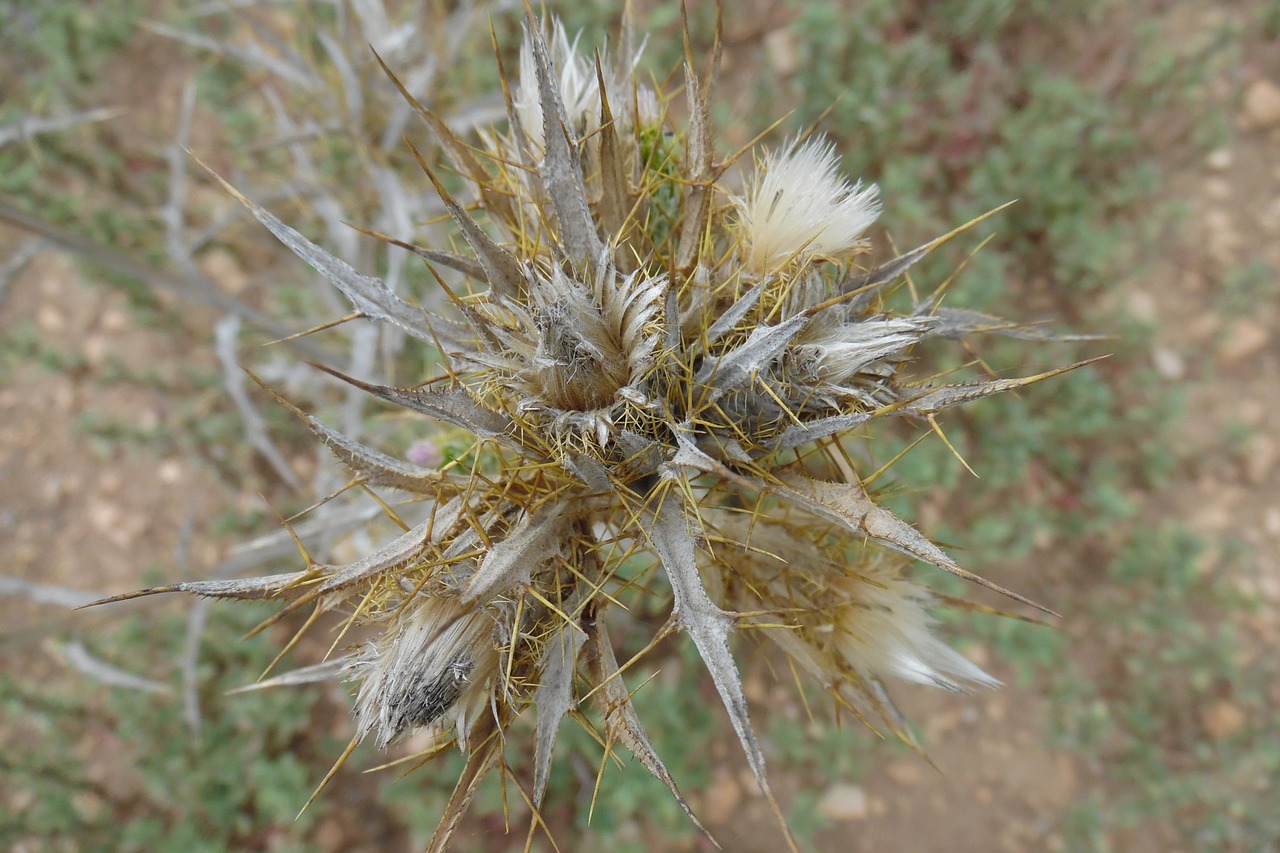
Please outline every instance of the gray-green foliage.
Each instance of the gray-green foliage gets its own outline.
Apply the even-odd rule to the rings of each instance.
[[[128,619],[109,633],[94,638],[93,651],[130,671],[151,673],[171,689],[163,694],[109,687],[93,682],[41,685],[6,674],[0,678],[0,699],[22,736],[9,744],[3,757],[4,779],[0,792],[18,808],[6,808],[0,820],[0,845],[9,850],[32,844],[32,849],[137,851],[186,850],[213,853],[258,849],[263,837],[278,836],[290,852],[310,849],[304,839],[324,806],[294,820],[318,779],[314,750],[327,742],[316,734],[315,694],[275,690],[228,697],[225,691],[250,683],[275,653],[265,638],[239,643],[238,638],[252,623],[252,614],[218,610],[207,624],[204,651],[198,666],[200,730],[193,733],[181,708],[182,675],[173,663],[182,658],[186,619]]]

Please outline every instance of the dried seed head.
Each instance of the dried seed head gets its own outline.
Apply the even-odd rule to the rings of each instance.
[[[463,785],[470,785],[520,740],[507,736],[514,719],[537,706],[533,802],[541,802],[558,725],[582,698],[597,703],[608,743],[623,742],[685,804],[632,707],[605,629],[611,605],[657,594],[701,654],[759,783],[776,810],[728,637],[743,619],[840,701],[907,737],[879,679],[889,677],[946,687],[996,682],[933,636],[929,593],[900,574],[911,558],[1032,604],[966,570],[868,493],[850,437],[888,420],[916,419],[935,429],[940,411],[1062,373],[937,386],[905,374],[917,344],[1009,326],[984,315],[934,314],[935,298],[893,309],[885,294],[913,262],[980,219],[868,272],[854,266],[880,208],[877,189],[841,178],[831,142],[796,138],[761,158],[744,194],[725,204],[703,85],[685,64],[692,114],[688,128],[660,126],[665,97],[581,54],[557,21],[548,46],[530,13],[512,117],[524,130],[493,128],[468,147],[426,108],[414,104],[472,184],[494,234],[436,182],[436,187],[475,259],[422,249],[475,279],[471,297],[454,297],[462,322],[430,321],[379,281],[359,274],[245,198],[255,217],[345,293],[361,314],[441,344],[451,367],[448,382],[395,388],[348,380],[379,398],[476,436],[467,461],[425,471],[354,441],[298,412],[365,485],[404,490],[422,501],[396,510],[422,520],[394,541],[353,563],[243,581],[214,581],[173,587],[203,595],[296,598],[290,609],[315,599],[385,633],[351,655],[348,673],[359,681],[356,729],[384,746],[407,730],[452,720],[459,742],[472,747]],[[446,842],[470,796],[453,800],[433,850]],[[468,740],[482,724],[493,736],[484,750]],[[636,111],[641,122],[599,119]]]
[[[494,618],[484,610],[464,607],[458,597],[425,598],[421,603],[413,602],[403,610],[404,618],[393,623],[379,640],[370,643],[348,667],[351,677],[361,680],[355,707],[358,733],[362,738],[372,732],[379,747],[384,748],[395,738],[412,729],[433,725],[448,717],[454,721],[462,743],[471,722],[487,702],[498,672]]]
[[[892,572],[883,572],[864,566],[861,575],[847,575],[832,583],[831,591],[838,602],[831,627],[830,645],[844,663],[868,682],[888,677],[959,691],[965,681],[996,688],[1000,683],[939,639],[933,632],[935,621],[925,609],[937,603],[924,588]]]
[[[876,185],[849,184],[838,172],[838,161],[833,143],[818,136],[803,142],[796,136],[780,149],[770,152],[758,165],[744,196],[733,198],[739,216],[738,229],[745,256],[743,262],[747,270],[761,276],[790,261],[802,262],[815,256],[838,258],[857,248],[864,233],[880,214],[879,190]]]

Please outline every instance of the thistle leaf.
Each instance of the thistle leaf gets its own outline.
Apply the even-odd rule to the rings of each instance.
[[[425,547],[435,519],[429,519],[417,525],[391,542],[353,563],[343,566],[323,566],[321,570],[326,570],[330,577],[316,589],[315,594],[320,595],[340,590],[382,573],[407,567],[419,559]]]
[[[571,131],[556,75],[550,60],[541,27],[534,18],[531,8],[526,8],[526,29],[535,60],[539,93],[542,109],[546,153],[539,171],[559,222],[559,237],[561,245],[575,267],[582,270],[600,258],[604,250],[590,213],[583,176],[580,151]]]
[[[462,597],[462,603],[467,606],[486,604],[493,597],[522,584],[527,584],[537,568],[560,552],[559,544],[562,540],[563,526],[560,516],[564,506],[556,506],[524,517],[502,540],[494,544],[470,580]]]
[[[752,287],[740,297],[707,328],[706,337],[706,345],[712,345],[739,324],[750,310],[756,305],[763,290],[766,282],[761,282]]]
[[[527,291],[527,274],[517,258],[499,246],[459,204],[438,179],[417,150],[410,144],[410,148],[466,241],[476,253],[479,262],[484,271],[492,293],[504,299],[518,302]]]
[[[972,334],[994,334],[1015,339],[1048,342],[1056,342],[1098,340],[1100,336],[1059,334],[1042,325],[1015,323],[977,311],[947,307],[937,307],[927,313],[937,321],[923,337],[932,338],[961,339]]]
[[[225,189],[239,201],[285,245],[339,290],[363,316],[371,320],[388,322],[415,338],[431,344],[432,338],[423,321],[423,311],[399,298],[382,280],[361,274],[347,263],[333,256],[245,196],[213,171],[209,170]]]
[[[704,363],[694,381],[714,389],[706,401],[708,405],[720,399],[725,394],[751,379],[755,374],[769,365],[810,321],[806,315],[795,315],[778,325],[756,327],[742,344]]]
[[[920,396],[909,399],[899,406],[892,409],[894,413],[926,417],[940,411],[997,394],[1018,389],[1037,382],[1060,375],[1101,360],[1099,357],[1027,377],[951,385],[930,390]]]
[[[856,413],[835,415],[806,422],[802,424],[794,424],[784,429],[766,453],[770,454],[802,446],[811,442],[852,429],[870,420],[872,412],[858,412]]]
[[[227,691],[227,695],[235,695],[284,686],[293,686],[338,680],[354,659],[349,657],[340,657],[316,664],[304,667],[267,679]]]
[[[675,270],[682,272],[691,270],[698,261],[710,214],[711,200],[711,186],[716,176],[713,172],[711,126],[706,94],[686,58],[684,73],[690,105],[690,117],[687,141],[688,180],[683,193],[681,225],[675,259]]]
[[[646,511],[644,518],[646,534],[670,581],[674,597],[672,616],[680,628],[690,635],[712,677],[761,790],[768,790],[764,757],[750,725],[741,679],[728,644],[728,636],[734,622],[733,617],[715,605],[707,594],[696,561],[696,547],[680,502],[670,494],[656,511]]]
[[[423,468],[390,456],[356,441],[329,427],[291,403],[251,372],[247,372],[253,380],[308,426],[339,461],[359,476],[367,485],[397,488],[420,495],[439,496],[441,491],[455,491],[441,488],[447,479],[441,472]]]
[[[600,169],[601,198],[597,208],[602,232],[618,243],[632,202],[626,175],[625,163],[617,129],[608,99],[603,71],[597,58],[596,67],[597,81],[600,97]],[[616,251],[615,262],[619,263],[625,272],[634,268],[628,252]]]
[[[588,665],[594,683],[600,685],[595,695],[603,715],[607,741],[622,743],[653,776],[664,783],[686,815],[719,850],[720,846],[692,811],[652,744],[635,710],[621,673],[603,621],[594,614],[586,622],[587,641],[582,653]]]
[[[533,801],[535,808],[540,808],[546,789],[552,753],[561,719],[576,705],[573,695],[574,676],[579,652],[588,635],[580,628],[572,623],[562,623],[547,641],[541,667],[542,676],[533,698],[537,713]]]
[[[514,428],[513,422],[506,416],[485,407],[465,388],[455,386],[441,391],[432,391],[417,389],[405,389],[366,383],[317,363],[316,367],[380,399],[447,422],[468,430],[479,438],[507,439]]]
[[[773,491],[819,516],[840,524],[856,533],[865,535],[888,547],[1052,615],[1059,615],[1029,599],[959,567],[949,556],[910,525],[874,502],[859,483],[832,483],[791,476],[784,481],[790,485],[772,487]]]
[[[932,251],[962,233],[990,218],[1016,202],[1010,201],[956,228],[951,231],[897,257],[860,276],[848,275],[841,284],[841,290],[846,293],[860,293],[859,297],[851,304],[849,310],[857,312],[868,301],[879,287],[895,279],[904,273]]]

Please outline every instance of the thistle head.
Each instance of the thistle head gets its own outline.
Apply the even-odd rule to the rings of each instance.
[[[431,727],[468,749],[467,787],[523,742],[512,726],[536,707],[530,802],[541,804],[558,725],[581,701],[592,704],[605,742],[625,744],[689,811],[633,708],[608,632],[611,614],[651,596],[670,613],[666,629],[687,634],[704,661],[758,782],[776,810],[729,638],[744,624],[846,707],[907,737],[881,681],[896,680],[954,688],[997,683],[937,638],[929,611],[938,602],[902,570],[915,559],[1031,604],[962,568],[914,527],[879,505],[851,444],[892,421],[935,429],[944,411],[1054,375],[936,385],[906,372],[920,345],[1005,327],[973,312],[947,312],[931,296],[892,308],[888,297],[912,263],[986,216],[878,266],[864,263],[880,202],[877,188],[842,176],[832,142],[797,137],[760,155],[742,190],[724,179],[730,164],[716,157],[705,84],[685,65],[690,120],[678,125],[658,110],[665,99],[635,78],[633,58],[587,57],[557,22],[547,31],[530,17],[507,124],[464,141],[425,105],[414,105],[469,186],[465,204],[448,192],[421,158],[469,252],[414,246],[431,264],[451,266],[472,281],[468,293],[449,292],[456,318],[435,318],[333,257],[245,198],[257,218],[344,293],[360,314],[440,346],[446,370],[396,388],[343,377],[377,398],[473,435],[471,453],[436,470],[402,462],[297,412],[366,488],[402,492],[402,535],[350,565],[324,565],[248,581],[189,583],[180,588],[206,595],[280,598],[288,612],[310,604],[340,612],[380,637],[349,650],[345,673],[357,682],[356,729],[382,746],[416,727]],[[451,803],[436,842],[443,845],[469,799],[468,788]]]

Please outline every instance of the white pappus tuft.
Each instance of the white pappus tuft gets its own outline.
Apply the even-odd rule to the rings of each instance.
[[[875,222],[881,210],[877,185],[850,184],[838,173],[838,160],[833,143],[819,136],[803,142],[797,137],[765,157],[749,181],[744,195],[732,198],[738,213],[745,268],[761,276],[790,260],[836,256],[857,246],[864,232]]]

